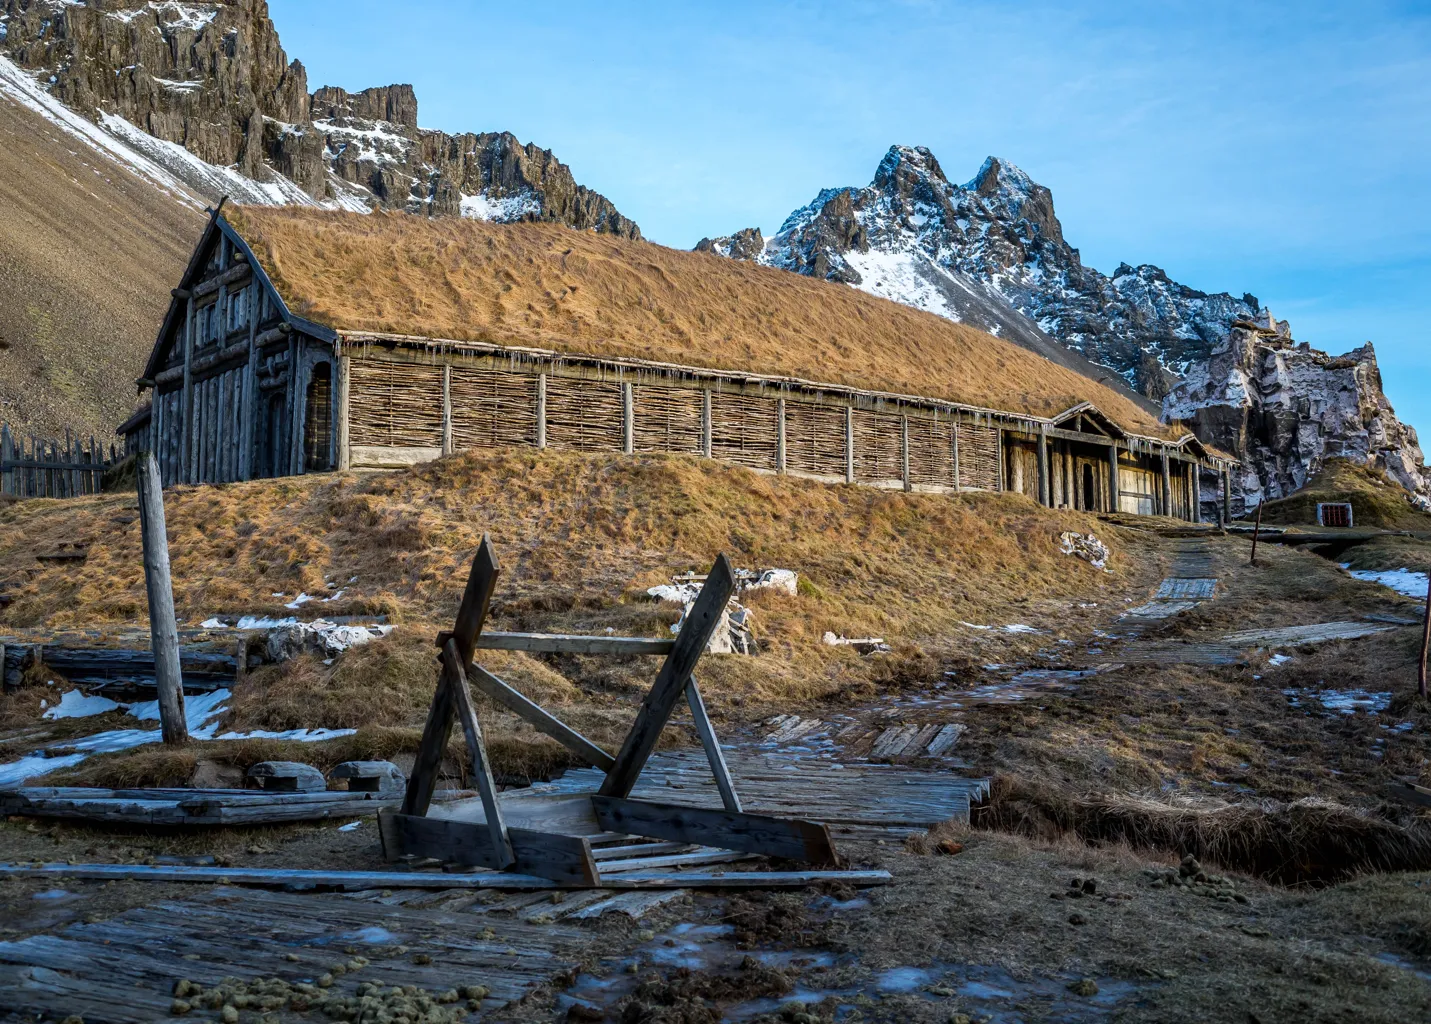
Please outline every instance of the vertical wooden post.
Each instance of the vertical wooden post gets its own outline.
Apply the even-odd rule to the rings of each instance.
[[[194,345],[195,314],[193,297],[191,293],[187,298],[187,310],[185,319],[183,353],[183,369],[180,449],[179,453],[180,469],[175,482],[184,483],[191,482],[191,454],[193,447],[193,425],[192,356]]]
[[[257,327],[262,317],[262,294],[256,276],[251,286],[253,290],[249,303],[249,348],[247,360],[243,370],[240,395],[239,440],[239,461],[238,480],[248,480],[255,477],[254,452],[256,433],[256,419],[260,414],[258,403],[257,371],[259,359],[259,347],[257,341]],[[340,458],[346,457],[345,446],[340,446]],[[346,387],[340,372],[340,388]]]
[[[901,463],[902,485],[905,492],[912,492],[912,483],[910,469],[910,449],[909,422],[907,414],[901,418]]]
[[[854,423],[855,411],[853,405],[846,405],[845,437],[846,477],[846,483],[854,483],[856,478],[855,471],[855,427]]]
[[[1425,611],[1423,627],[1423,635],[1420,650],[1418,668],[1418,694],[1423,698],[1428,697],[1428,649],[1431,649],[1431,573],[1428,573],[1427,607]]]
[[[623,440],[623,453],[627,455],[634,455],[634,385],[628,381],[622,383],[622,418]]]
[[[351,357],[342,353],[337,359],[336,401],[336,468],[340,470],[349,470],[351,465],[349,413],[351,370]]]
[[[1193,462],[1191,466],[1191,477],[1193,510],[1191,518],[1194,523],[1201,523],[1201,487],[1200,476],[1202,467],[1200,462]]]
[[[1161,511],[1164,516],[1172,516],[1172,499],[1169,456],[1165,447],[1161,453],[1161,485],[1162,507]]]
[[[1109,445],[1109,460],[1108,512],[1117,513],[1120,508],[1120,488],[1118,462],[1118,448],[1116,440]]]
[[[952,443],[953,477],[954,489],[957,494],[962,489],[961,480],[959,435],[958,422],[958,414],[955,413],[952,422]]]
[[[1051,506],[1051,488],[1048,443],[1046,425],[1040,424],[1038,434],[1037,446],[1038,500],[1043,506]]]
[[[708,759],[725,810],[734,813],[742,813],[742,807],[730,776],[728,766],[707,712],[694,675],[692,673],[686,686],[686,696],[696,730]]]
[[[995,430],[996,454],[996,490],[1001,491],[1008,491],[1008,478],[1006,462],[1006,447],[1004,441],[1004,431],[1001,423]],[[978,421],[976,413],[976,426]]]
[[[701,428],[702,436],[702,453],[705,458],[713,458],[713,432],[712,393],[710,389],[702,389],[702,398]]]
[[[784,474],[787,469],[787,436],[786,413],[786,399],[782,397],[777,399],[776,467],[778,473]]]
[[[14,494],[11,481],[13,470],[7,469],[7,464],[12,458],[12,445],[11,434],[7,423],[0,423],[0,494]]]
[[[453,454],[453,415],[451,393],[451,364],[443,364],[442,369],[442,394],[441,437],[442,455],[447,456]]]
[[[1259,502],[1257,509],[1251,552],[1250,560],[1249,564],[1256,565],[1256,556],[1258,544],[1260,537],[1260,525],[1262,517],[1264,502]]]
[[[536,430],[536,447],[543,449],[547,446],[547,375],[543,372],[538,375],[537,387]]]
[[[1227,527],[1231,521],[1231,489],[1230,470],[1224,466],[1222,473],[1223,500],[1222,505],[1222,527]]]
[[[169,745],[180,745],[188,742],[175,613],[174,608],[161,480],[158,465],[152,453],[147,451],[140,454],[137,468],[138,490],[143,556],[163,742]]]

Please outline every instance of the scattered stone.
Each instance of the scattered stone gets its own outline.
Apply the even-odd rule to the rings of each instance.
[[[1092,878],[1083,880],[1082,887],[1082,891],[1088,895],[1092,895],[1096,894],[1097,888],[1096,880]]]
[[[423,953],[417,953],[412,957],[412,961],[415,965],[424,966],[432,964],[432,958],[430,955]]]
[[[172,1000],[169,1012],[173,1015],[182,1015],[188,1013],[192,1008],[191,1004],[183,999],[176,998]]]
[[[1087,920],[1086,916],[1080,913],[1072,913],[1068,919],[1069,923],[1076,926],[1080,926],[1086,924]]]
[[[1067,990],[1078,996],[1087,997],[1091,997],[1098,994],[1099,988],[1096,982],[1091,978],[1083,978],[1070,983],[1066,986]]]
[[[950,839],[940,840],[936,847],[938,853],[946,855],[956,855],[963,852],[964,848],[963,844]]]

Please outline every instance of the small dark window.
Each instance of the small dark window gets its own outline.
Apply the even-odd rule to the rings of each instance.
[[[1339,527],[1345,528],[1353,526],[1353,511],[1350,503],[1319,503],[1317,507],[1318,524],[1325,527]]]

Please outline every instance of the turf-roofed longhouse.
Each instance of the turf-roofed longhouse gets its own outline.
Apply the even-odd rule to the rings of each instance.
[[[1229,460],[1180,428],[1170,428],[1122,394],[990,335],[845,287],[772,269],[549,225],[425,219],[404,214],[353,214],[283,208],[228,208],[212,216],[174,296],[140,385],[152,398],[121,427],[129,449],[152,448],[169,483],[212,483],[351,468],[399,467],[459,449],[514,445],[633,453],[672,452],[719,459],[764,471],[914,490],[1014,490],[1055,506],[1196,518],[1199,506],[1214,512]]]

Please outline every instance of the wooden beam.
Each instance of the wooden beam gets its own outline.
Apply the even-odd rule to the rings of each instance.
[[[734,574],[724,554],[719,554],[683,624],[674,646],[640,708],[635,721],[601,789],[602,795],[624,797],[629,795],[642,768],[655,748],[659,735],[683,693],[696,664],[720,622],[735,585]]]
[[[351,357],[345,354],[339,356],[337,361],[336,400],[336,442],[337,456],[336,469],[347,470],[351,468],[350,431],[350,417]]]
[[[1109,485],[1108,490],[1108,512],[1117,513],[1120,509],[1120,489],[1118,465],[1118,448],[1116,442],[1109,447],[1108,452]]]
[[[188,742],[176,621],[174,607],[161,480],[157,462],[152,452],[142,452],[138,460],[137,473],[142,549],[163,743],[167,745],[182,745]]]
[[[609,771],[614,764],[614,758],[600,747],[550,714],[517,690],[479,665],[474,663],[467,666],[468,677],[483,693],[500,703],[540,731],[561,743],[588,763],[603,771]]]
[[[450,364],[443,364],[442,369],[442,390],[441,433],[442,455],[447,456],[453,454],[453,414],[451,390],[451,368]]]
[[[826,826],[816,822],[597,795],[593,795],[592,804],[601,826],[609,831],[698,844],[817,864],[835,864],[838,860]]]
[[[701,390],[702,398],[701,425],[701,435],[702,455],[706,458],[713,458],[713,427],[712,404],[712,392],[708,387]]]
[[[1042,426],[1038,434],[1037,449],[1038,495],[1039,503],[1047,507],[1051,505],[1051,486],[1047,428]]]
[[[622,452],[628,456],[634,454],[635,409],[634,400],[634,385],[629,381],[624,381],[621,386],[622,402],[622,421],[623,441]]]
[[[783,396],[777,399],[776,473],[785,473],[787,466],[787,437],[786,400]]]
[[[431,802],[438,770],[444,756],[455,710],[454,699],[447,684],[448,674],[442,673],[426,722],[418,753],[409,780],[402,813],[419,815],[425,814]],[[451,639],[455,642],[460,664],[470,663],[476,640],[485,619],[499,570],[488,536],[484,534],[474,560]]]
[[[854,417],[855,413],[853,405],[847,405],[845,420],[845,477],[846,483],[854,483],[856,478],[855,469],[855,455],[854,451],[855,435]]]
[[[908,492],[912,491],[912,483],[910,471],[910,444],[909,419],[907,415],[901,418],[901,477],[904,491]]]
[[[379,829],[384,855],[390,862],[403,857],[436,858],[446,863],[491,868],[510,868],[522,875],[535,876],[561,883],[597,888],[601,881],[589,842],[583,837],[518,828],[509,828],[510,852],[504,853],[491,846],[491,833],[484,823],[411,815],[385,810],[379,813]],[[511,859],[499,864],[504,856]]]
[[[668,655],[675,646],[676,640],[651,638],[507,632],[492,631],[481,633],[476,642],[477,649],[572,654],[607,655]],[[438,647],[442,646],[451,634],[445,631],[438,634]]]
[[[536,413],[536,446],[543,449],[547,447],[547,417],[546,413],[547,399],[547,373],[540,373],[537,380]]]
[[[503,821],[497,798],[497,790],[480,725],[471,702],[468,680],[453,639],[449,639],[442,652],[442,661],[457,718],[462,727],[472,763],[472,771],[484,810],[485,826],[489,831],[492,848],[496,851],[496,862],[490,866],[505,868],[512,863],[512,850]]]
[[[725,810],[739,813],[742,809],[738,795],[735,791],[719,740],[710,721],[694,675],[687,682],[686,696],[693,718],[696,730],[706,754]]]

